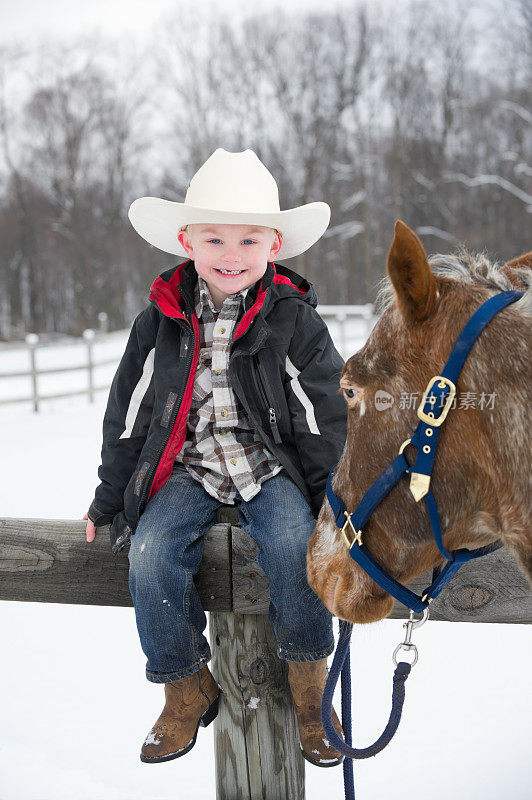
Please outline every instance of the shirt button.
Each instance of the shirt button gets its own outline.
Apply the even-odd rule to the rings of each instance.
[[[216,375],[222,374],[221,373],[221,368],[216,368],[214,371]]]
[[[225,333],[225,327],[221,327],[218,332],[221,334]]]
[[[230,460],[231,464],[236,465],[237,463],[237,459],[235,458],[231,458]]]
[[[228,413],[227,409],[222,409],[221,411],[221,415],[225,417],[226,415],[227,417]]]

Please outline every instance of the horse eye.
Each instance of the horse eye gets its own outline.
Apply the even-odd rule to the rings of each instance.
[[[352,398],[355,396],[355,393],[353,389],[344,389],[343,391],[347,397]]]

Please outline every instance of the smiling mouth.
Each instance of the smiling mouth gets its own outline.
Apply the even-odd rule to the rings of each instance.
[[[214,268],[216,272],[222,275],[230,277],[234,277],[240,275],[245,271],[244,269],[238,270],[226,270],[218,268]]]

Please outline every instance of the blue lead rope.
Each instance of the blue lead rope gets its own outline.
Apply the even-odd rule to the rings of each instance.
[[[374,744],[362,749],[352,748],[351,693],[350,660],[349,652],[352,624],[344,620],[339,620],[339,641],[327,679],[323,695],[321,714],[323,727],[331,744],[348,758],[344,762],[344,772],[351,759],[361,760],[375,756],[384,749],[396,733],[401,717],[405,694],[405,684],[412,666],[407,662],[399,662],[394,673],[392,699],[392,707],[389,720],[382,734]],[[342,726],[345,737],[345,742],[335,730],[332,720],[332,702],[334,691],[341,672],[342,680]]]
[[[344,790],[346,800],[356,800],[355,795],[353,761],[368,758],[376,755],[384,749],[396,733],[400,722],[405,695],[405,684],[411,669],[411,664],[404,662],[398,662],[393,678],[392,707],[389,720],[382,734],[374,744],[362,749],[352,748],[352,739],[350,645],[352,623],[339,619],[339,640],[323,693],[321,712],[322,724],[330,743],[345,756],[343,767]],[[332,709],[333,695],[341,673],[341,722],[344,735],[344,740],[337,733],[332,722]]]

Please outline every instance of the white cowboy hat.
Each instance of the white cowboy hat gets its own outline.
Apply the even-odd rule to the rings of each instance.
[[[154,246],[166,252],[187,257],[187,253],[182,247],[177,238],[180,229],[186,225],[196,223],[231,224],[249,224],[269,227],[282,231],[282,246],[277,258],[281,260],[295,256],[305,251],[321,237],[329,224],[330,208],[325,202],[315,202],[284,211],[280,210],[277,184],[271,174],[251,149],[236,154],[220,148],[213,153],[192,178],[183,204],[154,197],[142,197],[134,201],[129,208],[128,216],[137,233]]]

